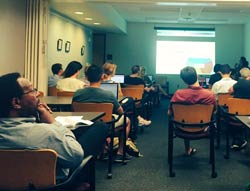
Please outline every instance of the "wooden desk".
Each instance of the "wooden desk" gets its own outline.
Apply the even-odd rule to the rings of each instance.
[[[250,116],[236,116],[236,117],[242,124],[248,128],[250,128]]]
[[[54,111],[71,111],[71,109],[72,97],[64,96],[45,96],[43,97],[39,97],[40,101],[45,103]]]
[[[93,122],[103,117],[106,114],[103,112],[53,112],[53,114],[55,117],[58,116],[83,116],[83,119],[93,121]]]

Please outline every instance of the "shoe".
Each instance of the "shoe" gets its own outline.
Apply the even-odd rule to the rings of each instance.
[[[117,154],[114,158],[114,162],[118,163],[122,163],[123,161],[123,155]],[[128,162],[133,158],[131,156],[125,155],[125,156],[124,162]]]
[[[146,120],[139,116],[138,117],[138,126],[148,126],[153,122],[150,120]]]
[[[194,154],[198,151],[194,148],[190,148],[189,152],[184,155],[189,156],[195,155]]]
[[[246,140],[240,140],[238,141],[233,141],[231,148],[232,149],[238,150],[239,149],[243,149],[245,146],[246,148],[247,142]]]

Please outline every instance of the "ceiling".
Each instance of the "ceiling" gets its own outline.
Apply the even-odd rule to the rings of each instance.
[[[206,1],[202,0],[191,0],[187,1],[179,0],[172,1],[162,0],[49,0],[50,6],[53,10],[91,28],[96,31],[117,32],[125,32],[122,28],[129,22],[138,22],[160,24],[164,23],[179,24],[244,24],[250,22],[250,0],[223,0],[219,1],[209,0]],[[76,11],[83,11],[82,15],[75,14]],[[91,18],[94,20],[85,20],[85,18]],[[95,22],[101,24],[92,24]]]

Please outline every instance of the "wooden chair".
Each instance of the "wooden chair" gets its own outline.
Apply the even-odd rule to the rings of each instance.
[[[227,101],[228,112],[226,113],[226,117],[227,117],[225,121],[226,121],[227,128],[226,129],[226,153],[225,157],[227,160],[230,156],[229,142],[229,126],[234,126],[237,128],[244,128],[244,127],[241,122],[240,122],[234,117],[237,115],[250,115],[250,99],[231,98],[228,98]]]
[[[214,106],[210,105],[194,104],[190,105],[178,103],[172,103],[171,108],[172,113],[169,117],[169,128],[168,149],[169,176],[172,177],[176,176],[173,170],[173,140],[175,136],[183,139],[196,140],[205,138],[209,138],[210,142],[210,149],[209,154],[210,152],[209,162],[211,163],[212,171],[211,177],[215,178],[218,175],[215,171],[215,162],[214,139],[215,121],[213,118]]]
[[[64,96],[73,97],[73,96],[75,92],[65,91],[58,91],[57,94],[57,96]]]
[[[76,112],[105,112],[105,115],[101,119],[111,127],[109,135],[111,139],[109,150],[108,172],[107,177],[108,178],[112,178],[112,172],[113,154],[114,134],[116,129],[117,130],[121,130],[122,129],[118,128],[115,129],[115,122],[117,122],[120,118],[123,115],[120,115],[117,119],[113,119],[112,112],[113,114],[113,104],[111,103],[86,103],[76,102],[72,102],[72,110]],[[126,142],[126,118],[124,115],[124,121],[122,130],[123,130],[124,143],[123,147],[125,150]],[[124,149],[123,151],[123,164],[126,164],[124,158],[125,160],[125,155],[126,153]]]
[[[52,87],[48,87],[48,96],[57,96],[57,94],[59,91],[60,90],[56,88],[56,86]]]
[[[0,177],[0,190],[3,191],[13,190],[17,191],[22,190],[51,190],[64,190],[69,188],[78,175],[85,165],[93,159],[93,156],[86,157],[82,162],[69,176],[63,183],[56,184],[56,170],[57,154],[54,150],[50,149],[41,149],[37,150],[0,150],[0,157],[1,161],[0,166],[1,170]],[[92,165],[91,173],[92,179],[90,182],[92,185],[92,190],[96,189],[95,188],[95,184],[94,169]]]
[[[131,117],[130,118],[132,123],[130,124],[133,124],[133,128],[131,128],[131,133],[135,135],[131,135],[134,136],[136,136],[137,128],[137,117],[136,113],[139,112],[140,114],[140,112],[145,116],[149,115],[146,106],[142,105],[141,101],[143,96],[144,90],[144,86],[140,85],[138,85],[138,87],[131,85],[129,86],[128,84],[129,87],[122,88],[123,97],[124,96],[133,98],[135,105],[134,111],[133,111],[127,114]],[[143,127],[141,125],[141,131],[143,131]]]
[[[216,117],[217,123],[217,130],[216,128],[217,134],[216,132],[217,138],[217,148],[221,147],[220,146],[220,136],[222,133],[222,131],[226,128],[224,128],[226,121],[225,122],[226,118],[224,115],[224,111],[227,107],[227,100],[228,98],[232,98],[233,96],[232,94],[228,93],[221,93],[217,94],[217,100],[218,108]]]

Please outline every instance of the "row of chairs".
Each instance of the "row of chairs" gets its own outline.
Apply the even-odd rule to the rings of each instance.
[[[215,170],[215,151],[214,140],[217,139],[217,146],[219,149],[220,143],[220,137],[223,127],[225,127],[226,143],[226,151],[225,158],[228,159],[229,157],[229,125],[236,125],[240,128],[242,127],[242,123],[236,120],[235,116],[240,115],[245,115],[250,116],[250,99],[245,99],[233,98],[232,95],[226,94],[222,94],[218,96],[218,109],[211,105],[204,105],[198,104],[190,105],[178,103],[171,104],[172,114],[173,115],[169,115],[169,126],[168,149],[168,153],[169,173],[170,177],[174,177],[175,173],[173,170],[173,141],[176,136],[183,139],[196,140],[205,138],[209,138],[210,145],[209,156],[209,162],[211,165],[212,169],[211,177],[216,178],[217,174]]]

